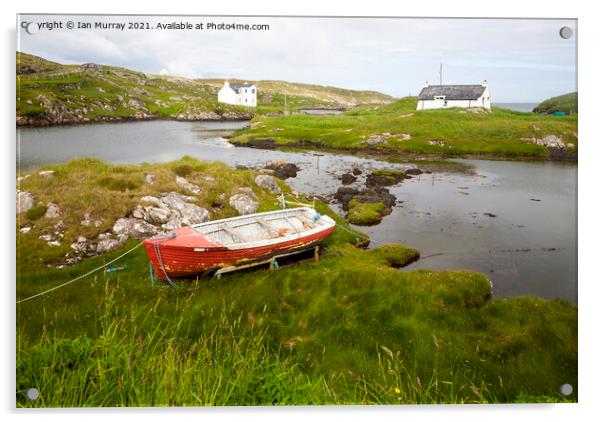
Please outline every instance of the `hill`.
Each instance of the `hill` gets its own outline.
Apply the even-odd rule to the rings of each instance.
[[[534,108],[533,112],[538,113],[546,114],[550,114],[556,112],[563,112],[567,114],[576,114],[578,111],[578,92],[573,92],[559,96],[548,99],[542,102]]]
[[[249,119],[256,114],[279,114],[284,110],[284,97],[287,96],[287,109],[293,111],[305,107],[334,108],[346,108],[360,104],[389,102],[392,98],[376,92],[348,90],[337,88],[277,81],[257,81],[259,91],[258,108],[226,105],[217,102],[217,92],[223,84],[223,80],[206,80],[148,74],[118,67],[90,63],[78,65],[65,65],[17,51],[16,62],[17,86],[17,125],[24,126],[55,125],[101,121],[142,120],[165,118],[181,120],[226,120]]]

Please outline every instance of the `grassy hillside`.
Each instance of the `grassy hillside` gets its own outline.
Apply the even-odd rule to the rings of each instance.
[[[273,81],[259,82],[258,108],[226,105],[217,102],[217,92],[223,84],[223,80],[205,80],[153,75],[112,66],[98,65],[63,65],[17,51],[16,61],[17,65],[17,125],[30,125],[62,124],[129,119],[173,118],[183,120],[249,119],[255,114],[278,113],[284,109],[284,92],[288,95],[287,102],[288,110],[292,111],[304,107],[346,107],[360,103],[385,102],[392,98],[379,93],[347,90],[335,88]]]
[[[266,80],[267,81],[252,81],[258,87],[258,106],[257,111],[259,115],[270,113],[279,112],[284,109],[284,99],[285,93],[288,111],[294,111],[304,107],[309,108],[314,107],[321,108],[349,108],[364,104],[385,104],[393,101],[393,97],[374,91],[358,91],[326,86]],[[205,82],[217,88],[223,87],[224,79],[206,79]]]
[[[576,114],[578,111],[578,92],[573,92],[559,96],[548,99],[544,101],[535,107],[533,111],[537,113],[542,113],[549,114],[557,111],[562,112],[569,114]]]
[[[577,116],[557,117],[518,112],[497,108],[489,112],[473,112],[462,109],[430,110],[416,111],[416,97],[407,97],[388,104],[357,107],[343,114],[326,116],[304,115],[265,117],[257,116],[250,127],[240,132],[231,141],[243,144],[259,140],[272,140],[279,146],[293,145],[297,147],[305,145],[310,148],[320,147],[340,150],[355,151],[367,150],[384,154],[456,156],[477,155],[500,157],[545,158],[550,154],[547,148],[535,141],[551,134],[561,138],[569,152],[577,152]]]
[[[567,399],[558,394],[560,384],[569,383],[577,388],[577,308],[569,303],[531,298],[489,299],[490,283],[484,275],[468,271],[397,270],[419,254],[409,246],[387,244],[368,251],[356,248],[357,238],[341,218],[319,202],[318,210],[333,217],[340,226],[324,245],[321,262],[306,262],[272,271],[261,269],[224,276],[221,280],[203,279],[178,282],[178,288],[150,285],[146,255],[140,247],[113,266],[116,272],[101,272],[41,297],[17,304],[17,406],[22,407],[67,406],[111,406],[335,404],[465,403],[577,400],[577,391]],[[195,203],[211,210],[211,219],[232,215],[233,210],[219,199],[240,187],[253,188],[260,201],[260,211],[277,208],[276,198],[253,185],[253,172],[185,158],[177,162],[151,165],[110,165],[87,159],[43,167],[56,172],[51,176],[39,175],[38,170],[23,174],[18,188],[33,193],[37,201],[58,203],[65,226],[63,244],[74,241],[80,233],[91,239],[111,226],[111,220],[130,209],[140,196],[181,189],[173,182],[179,173],[203,188]],[[19,214],[17,227],[34,226],[26,235],[17,230],[17,299],[24,298],[69,280],[107,262],[135,245],[133,240],[116,251],[58,270],[54,264],[67,250],[49,246],[37,237],[55,225],[40,213]],[[104,218],[100,227],[83,227],[78,223],[84,212]],[[38,401],[26,400],[25,391],[33,386],[41,392]],[[144,184],[143,177],[150,172],[157,177],[154,185]]]

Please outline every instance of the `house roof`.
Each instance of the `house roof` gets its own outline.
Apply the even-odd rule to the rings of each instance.
[[[486,88],[485,86],[481,85],[434,85],[432,86],[424,87],[417,98],[420,100],[434,100],[434,96],[445,96],[447,100],[475,100],[481,97]]]
[[[254,85],[249,83],[239,84],[230,83],[229,86],[237,93],[239,93],[239,90],[242,88],[248,88],[254,86]]]

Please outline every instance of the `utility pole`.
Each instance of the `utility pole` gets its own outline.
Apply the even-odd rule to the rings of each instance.
[[[439,74],[440,78],[440,86],[442,86],[442,82],[443,66],[441,62],[440,64]]]

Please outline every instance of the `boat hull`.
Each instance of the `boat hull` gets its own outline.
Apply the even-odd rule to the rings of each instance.
[[[172,278],[190,278],[212,272],[221,268],[236,266],[241,266],[268,259],[272,257],[305,250],[313,248],[333,233],[335,227],[332,225],[305,235],[302,233],[295,238],[247,247],[230,247],[222,245],[209,244],[202,237],[189,235],[185,242],[175,242],[167,238],[156,238],[145,240],[144,245],[146,252],[155,274],[161,279],[165,281]]]

